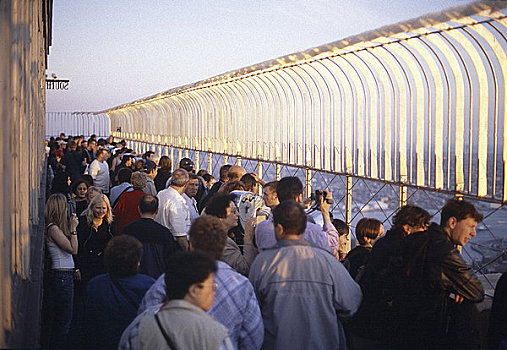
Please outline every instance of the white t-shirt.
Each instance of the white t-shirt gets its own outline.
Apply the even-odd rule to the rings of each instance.
[[[106,161],[100,162],[96,159],[90,164],[88,173],[93,177],[94,181],[94,185],[98,187],[105,193],[109,193],[109,167]]]
[[[155,219],[155,221],[167,227],[175,237],[187,236],[191,224],[190,215],[185,199],[174,188],[170,187],[161,191],[156,195],[159,199],[159,211]]]

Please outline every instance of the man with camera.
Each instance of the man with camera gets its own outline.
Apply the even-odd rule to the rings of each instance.
[[[330,252],[339,260],[339,236],[336,228],[332,225],[329,210],[332,203],[332,193],[327,191],[323,191],[322,195],[319,199],[320,209],[324,223],[322,227],[314,223],[308,222],[304,234],[304,239]],[[285,177],[280,180],[276,190],[278,198],[281,203],[286,200],[294,200],[303,206],[303,185],[298,177]],[[274,224],[271,218],[258,224],[255,233],[255,238],[257,246],[261,251],[269,248],[273,246],[277,243],[275,236]]]

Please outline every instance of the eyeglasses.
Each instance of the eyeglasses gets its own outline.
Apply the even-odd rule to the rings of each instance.
[[[202,284],[198,284],[197,286],[202,289],[206,287],[206,286],[210,286],[212,289],[212,290],[216,291],[218,287],[218,284],[216,283],[204,284],[200,283]]]

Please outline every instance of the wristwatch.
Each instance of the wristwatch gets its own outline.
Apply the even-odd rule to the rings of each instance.
[[[71,231],[71,235],[77,235],[77,231]]]

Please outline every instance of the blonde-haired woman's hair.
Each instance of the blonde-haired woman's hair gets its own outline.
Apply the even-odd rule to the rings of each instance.
[[[101,202],[103,202],[106,204],[107,210],[106,214],[104,218],[108,223],[108,224],[112,224],[113,218],[111,206],[109,200],[106,195],[102,194],[99,194],[93,198],[89,204],[88,209],[87,207],[86,217],[88,225],[92,225],[94,217],[92,208],[94,207]]]
[[[57,193],[50,196],[46,204],[45,211],[46,224],[55,224],[64,234],[66,236],[70,239],[70,232],[69,223],[67,215],[68,206],[66,197],[62,193]]]

